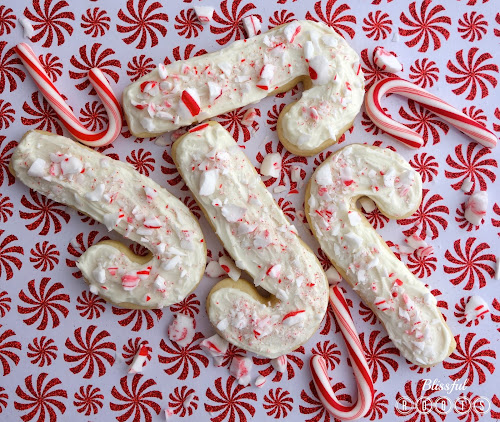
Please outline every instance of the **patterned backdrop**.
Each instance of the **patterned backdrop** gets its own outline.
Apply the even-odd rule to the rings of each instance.
[[[373,48],[379,44],[398,54],[405,68],[400,75],[441,96],[495,131],[500,132],[498,100],[500,17],[497,0],[438,0],[434,1],[262,0],[187,1],[121,0],[34,0],[30,2],[0,0],[0,375],[0,421],[94,421],[161,421],[167,405],[175,411],[174,419],[223,421],[272,420],[286,417],[293,421],[332,421],[319,402],[307,365],[313,353],[326,357],[335,391],[348,403],[357,397],[344,343],[330,311],[315,336],[289,356],[286,374],[275,373],[268,359],[254,358],[253,379],[260,373],[268,378],[263,389],[239,386],[227,371],[233,357],[250,354],[231,346],[220,369],[199,348],[200,340],[214,333],[205,314],[205,297],[216,281],[205,276],[197,290],[182,302],[163,310],[147,311],[127,310],[111,306],[88,291],[75,264],[81,253],[98,240],[116,236],[94,221],[31,191],[11,176],[6,167],[17,142],[27,129],[41,129],[65,135],[66,130],[38,91],[12,49],[25,38],[18,19],[25,15],[36,31],[30,42],[46,69],[84,124],[92,130],[106,127],[106,113],[86,78],[89,68],[100,67],[118,92],[161,62],[167,63],[212,51],[244,37],[241,18],[255,13],[262,22],[263,30],[296,19],[322,21],[332,27],[359,52],[367,87],[388,75],[373,66]],[[420,417],[416,412],[403,416],[395,410],[397,395],[434,398],[443,393],[424,389],[424,379],[467,382],[465,390],[450,395],[485,396],[491,401],[492,411],[485,416],[448,414],[446,420],[481,421],[500,417],[497,358],[500,353],[500,283],[493,279],[500,229],[500,199],[494,186],[498,173],[499,148],[493,151],[475,144],[411,100],[393,96],[385,101],[391,115],[423,135],[426,145],[419,150],[409,150],[376,128],[362,110],[339,144],[359,142],[397,150],[421,173],[424,184],[422,205],[413,216],[395,223],[375,210],[366,216],[393,249],[409,234],[417,233],[435,247],[434,256],[400,256],[412,272],[428,283],[455,336],[458,348],[443,364],[429,371],[408,364],[389,340],[385,329],[349,288],[345,289],[375,383],[375,403],[366,418],[425,422],[446,419],[433,411]],[[277,116],[285,105],[301,94],[298,86],[289,92],[257,103],[258,118],[250,128],[240,124],[246,108],[238,109],[217,118],[244,149],[258,169],[265,153],[278,152],[284,157],[280,178],[263,178],[277,201],[307,243],[316,251],[325,269],[330,265],[309,232],[303,217],[304,188],[290,181],[291,166],[299,165],[304,181],[337,145],[312,158],[298,157],[286,151],[278,141],[276,131]],[[131,163],[140,172],[151,177],[181,199],[201,221],[212,259],[224,253],[176,170],[170,155],[170,142],[134,138],[125,127],[116,142],[100,150],[110,157]],[[472,191],[488,190],[489,210],[482,226],[474,227],[463,218],[466,196],[459,188],[468,175],[474,183]],[[197,333],[193,342],[183,349],[169,340],[166,331],[176,312],[196,317]],[[481,295],[489,304],[492,313],[476,323],[464,321],[465,304],[471,295]],[[127,376],[128,365],[143,340],[153,349],[143,374]],[[214,21],[206,27],[197,22],[192,5],[215,5]],[[196,397],[184,408],[183,400],[193,392]],[[130,245],[136,253],[144,253],[144,248]]]

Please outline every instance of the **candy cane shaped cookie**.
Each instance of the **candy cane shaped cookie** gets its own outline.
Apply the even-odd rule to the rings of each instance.
[[[254,285],[242,279],[235,281],[229,278],[221,281],[213,287],[207,299],[207,313],[218,334],[233,344],[262,356],[273,358],[289,353],[307,341],[317,329],[325,313],[328,301],[328,282],[320,264],[312,251],[298,237],[294,226],[290,224],[262,182],[254,167],[228,132],[215,122],[198,125],[174,143],[172,155],[180,172],[221,241],[239,268],[246,271],[253,279]],[[255,285],[270,293],[270,297],[260,296]]]
[[[408,81],[398,78],[386,78],[375,83],[368,92],[365,99],[365,105],[367,113],[374,124],[389,134],[403,143],[413,148],[420,148],[424,143],[422,136],[404,125],[393,120],[384,110],[381,104],[381,100],[384,95],[392,93],[398,94],[414,100],[441,118],[454,126],[463,133],[477,142],[487,147],[494,148],[497,143],[497,139],[496,135],[481,124],[441,99],[418,86]]]
[[[127,308],[160,308],[178,302],[188,295],[198,284],[203,274],[206,261],[206,248],[201,230],[196,219],[184,204],[149,178],[135,171],[131,165],[114,160],[64,137],[38,131],[30,131],[24,135],[13,155],[10,164],[10,171],[24,184],[49,198],[72,207],[86,214],[127,238],[144,246],[152,252],[146,257],[138,257],[123,244],[116,241],[105,241],[92,246],[81,256],[77,265],[93,292],[98,294],[108,301]]]
[[[299,155],[313,155],[334,143],[351,125],[363,102],[364,90],[364,79],[356,52],[334,30],[323,24],[309,21],[296,21],[277,27],[264,34],[238,41],[219,51],[166,65],[161,64],[154,70],[126,88],[123,95],[123,107],[130,131],[136,136],[144,137],[153,136],[201,121],[249,104],[256,103],[265,97],[289,90],[299,81],[304,81],[305,90],[299,100],[289,105],[281,112],[278,123],[278,134],[281,141],[288,150]]]
[[[318,167],[309,182],[306,193],[306,214],[311,228],[322,248],[338,271],[359,295],[365,304],[370,307],[386,328],[391,339],[404,357],[413,363],[423,367],[433,366],[444,360],[455,348],[455,340],[436,305],[436,300],[430,292],[390,250],[356,206],[357,199],[365,196],[370,198],[376,203],[383,214],[391,218],[399,219],[411,215],[420,205],[422,194],[421,178],[402,157],[390,150],[354,144],[346,147],[333,154]]]
[[[321,355],[314,355],[310,361],[310,365],[313,381],[321,401],[329,413],[333,416],[342,420],[353,420],[358,419],[366,414],[372,405],[374,393],[373,383],[368,365],[346,301],[341,290],[337,285],[330,288],[330,303],[347,347],[348,353],[352,364],[357,386],[358,397],[356,402],[346,406],[340,403],[337,398],[331,387],[325,360]]]
[[[119,102],[106,78],[101,70],[94,68],[89,71],[89,79],[93,87],[96,91],[106,110],[109,122],[107,129],[97,133],[92,132],[83,126],[63,98],[47,74],[44,68],[30,46],[24,43],[20,43],[15,48],[16,52],[42,94],[59,117],[72,136],[84,144],[95,147],[101,146],[109,144],[115,140],[121,132],[122,124],[121,110]]]

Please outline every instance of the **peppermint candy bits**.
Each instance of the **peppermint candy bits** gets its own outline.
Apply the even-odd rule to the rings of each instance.
[[[195,116],[199,114],[201,110],[200,105],[200,99],[199,95],[195,89],[188,88],[182,92],[180,101],[179,106],[179,112],[181,116],[186,119],[190,119]]]
[[[128,373],[131,374],[136,374],[142,372],[143,367],[147,360],[149,355],[149,347],[145,344],[147,343],[142,343],[139,348],[138,352],[137,352],[129,369]]]
[[[379,46],[375,48],[373,58],[374,64],[380,69],[388,72],[395,73],[403,70],[403,67],[395,55],[390,52]]]
[[[261,23],[258,17],[254,15],[249,15],[251,16],[245,17],[243,19],[243,25],[248,38],[256,36],[260,31],[261,27]]]
[[[210,6],[194,6],[193,8],[198,19],[202,25],[206,25],[213,21],[214,8]]]
[[[245,386],[250,383],[251,375],[251,370],[253,366],[253,362],[250,358],[246,358],[235,356],[232,360],[230,368],[230,375],[236,378],[239,384]]]
[[[486,191],[480,191],[471,195],[468,199],[465,204],[465,211],[464,215],[467,220],[472,224],[476,226],[480,225],[483,219],[486,215],[488,203],[488,196]]]
[[[467,322],[482,318],[488,313],[490,312],[488,305],[480,296],[475,295],[470,298],[467,303],[465,309],[465,317]]]
[[[175,316],[173,321],[168,328],[168,335],[170,340],[175,342],[181,347],[185,347],[192,342],[195,334],[196,322],[192,317],[180,313]]]
[[[214,358],[214,366],[222,366],[222,360],[227,350],[229,344],[226,340],[222,338],[217,334],[216,334],[211,337],[204,339],[200,344],[201,349]]]
[[[261,165],[260,172],[263,176],[267,176],[277,178],[280,176],[282,167],[282,156],[278,153],[270,153],[265,156],[263,160]]]

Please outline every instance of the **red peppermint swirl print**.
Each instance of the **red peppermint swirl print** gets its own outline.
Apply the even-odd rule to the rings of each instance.
[[[26,7],[24,14],[32,23],[35,34],[30,40],[35,43],[45,38],[42,47],[53,47],[54,34],[57,39],[57,45],[60,46],[65,42],[65,36],[64,31],[71,36],[73,32],[73,28],[67,20],[75,20],[74,14],[66,9],[69,5],[66,1],[50,0],[43,0],[43,5],[41,4],[42,0],[33,0],[34,13]]]
[[[373,382],[376,382],[379,377],[379,370],[381,374],[383,382],[389,380],[390,376],[389,368],[391,368],[395,371],[397,371],[399,365],[393,357],[400,355],[399,350],[393,346],[388,336],[378,336],[382,333],[379,331],[372,331],[365,344],[365,338],[364,333],[360,333],[359,337],[365,353],[369,368],[372,370],[372,376]]]
[[[24,194],[21,199],[21,204],[29,210],[29,212],[21,211],[19,212],[20,216],[23,220],[35,220],[25,225],[28,230],[37,230],[41,227],[39,235],[44,236],[49,233],[53,224],[54,233],[60,232],[62,228],[62,224],[60,218],[67,224],[70,220],[70,216],[65,210],[65,206],[55,202],[43,195],[39,194],[30,188],[30,195],[32,202],[29,201],[27,197]]]
[[[251,11],[256,8],[252,3],[242,5],[240,10],[240,6],[243,0],[233,0],[229,10],[228,4],[228,0],[223,0],[220,4],[220,14],[215,10],[212,21],[219,26],[211,25],[210,27],[211,33],[222,36],[222,37],[216,40],[219,45],[224,45],[230,43],[228,42],[245,38],[242,20],[245,15],[253,14]],[[261,21],[263,20],[259,15],[254,15]]]
[[[82,21],[81,26],[84,30],[84,33],[93,37],[104,36],[110,28],[110,24],[111,20],[106,11],[98,8],[87,9],[86,13],[81,16]]]
[[[441,36],[448,40],[450,34],[444,25],[451,25],[451,19],[443,13],[446,9],[441,5],[436,5],[430,8],[431,0],[424,0],[421,4],[419,13],[417,10],[415,1],[409,5],[410,18],[403,12],[400,16],[401,22],[409,28],[399,28],[399,35],[406,37],[414,37],[404,43],[409,47],[413,47],[420,43],[419,52],[426,52],[429,48],[432,40],[434,50],[441,48]]]
[[[317,18],[308,11],[305,16],[307,20],[317,21],[319,20],[331,27],[341,36],[345,38],[344,33],[352,39],[355,35],[355,31],[351,26],[352,24],[356,24],[356,16],[349,14],[347,14],[350,8],[347,4],[342,4],[338,5],[336,4],[338,0],[327,0],[325,6],[325,10],[322,9],[322,0],[319,0],[314,5],[314,10],[317,16]]]
[[[14,205],[13,204],[8,196],[3,196],[0,192],[0,222],[6,223],[13,214],[13,213],[12,209]]]
[[[15,120],[15,111],[11,103],[2,99],[0,99],[0,130],[4,129],[2,128],[8,129],[10,126]]]
[[[57,354],[58,348],[53,339],[49,339],[45,336],[38,338],[34,338],[32,342],[28,346],[28,350],[27,355],[33,365],[37,365],[40,367],[46,366],[44,365],[50,366],[53,360],[57,359]]]
[[[368,16],[362,20],[364,25],[362,28],[368,38],[373,38],[374,41],[378,41],[380,39],[386,39],[392,31],[392,25],[393,23],[388,14],[379,10],[375,12],[369,12]]]
[[[4,5],[0,5],[0,36],[6,35],[10,34],[12,29],[16,28],[16,16],[11,8]]]
[[[23,83],[26,77],[25,72],[18,67],[21,63],[20,59],[14,56],[14,49],[10,49],[4,50],[8,43],[5,41],[0,41],[0,95],[5,91],[7,81],[9,84],[9,89],[12,93],[17,87],[17,82],[14,76],[17,76]]]
[[[274,390],[270,389],[264,397],[264,401],[263,406],[268,416],[272,416],[276,419],[281,419],[287,417],[289,412],[293,411],[293,399],[288,391],[284,390],[280,387]]]
[[[62,303],[71,301],[68,294],[64,293],[64,286],[58,282],[51,282],[51,278],[45,277],[38,283],[32,280],[27,284],[28,293],[25,293],[23,288],[19,293],[19,297],[27,306],[18,305],[18,312],[23,315],[31,315],[26,319],[22,321],[29,326],[38,323],[37,330],[45,330],[50,324],[52,329],[57,327],[61,324],[60,316],[66,318],[69,312],[68,308]]]
[[[413,392],[412,381],[407,381],[404,386],[404,393],[398,392],[396,395],[396,402],[404,398],[409,401],[414,405],[408,410],[403,411],[397,406],[394,407],[395,414],[399,417],[406,417],[405,422],[415,421],[424,422],[436,422],[438,418],[444,421],[446,415],[441,412],[437,411],[438,407],[434,405],[440,397],[434,395],[441,390],[439,387],[436,389],[424,389],[425,381],[426,380],[422,379],[415,383],[415,390]],[[424,406],[429,403],[431,404],[429,412]],[[427,400],[422,400],[424,398]]]
[[[140,374],[136,374],[132,377],[125,376],[120,379],[119,387],[113,387],[111,391],[113,398],[110,404],[111,411],[120,412],[116,417],[117,421],[121,422],[132,421],[139,421],[152,422],[154,414],[159,415],[161,410],[161,406],[158,402],[164,398],[160,391],[155,389],[157,383],[152,379],[144,379],[143,381],[144,376]]]
[[[74,395],[75,400],[73,401],[73,405],[76,407],[78,412],[84,414],[87,416],[94,415],[98,413],[101,408],[102,410],[104,397],[101,393],[99,388],[91,385],[87,385],[86,387],[82,386],[80,388]]]
[[[182,386],[181,388],[177,387],[174,390],[174,392],[169,394],[169,401],[168,405],[171,410],[173,410],[174,414],[182,418],[187,416],[191,416],[197,410],[198,406],[199,397],[195,394],[195,390],[186,386]],[[187,401],[188,397],[190,400],[188,405]]]
[[[31,98],[33,107],[28,104],[28,102],[24,102],[23,107],[24,112],[32,117],[21,117],[21,121],[23,125],[30,126],[36,126],[32,129],[42,130],[50,132],[55,132],[59,135],[63,135],[63,130],[57,115],[44,97],[37,91],[31,94]]]
[[[13,266],[19,270],[21,269],[22,263],[18,256],[20,255],[24,255],[24,251],[22,247],[17,245],[13,245],[12,243],[18,241],[18,238],[14,235],[8,235],[3,238],[4,230],[0,230],[0,276],[4,276],[6,280],[12,279],[14,274]]]
[[[168,29],[160,22],[168,22],[168,15],[158,11],[163,8],[162,3],[155,1],[149,4],[149,0],[139,0],[136,2],[133,0],[127,0],[126,6],[128,14],[120,8],[118,14],[118,18],[125,24],[116,26],[119,33],[126,34],[131,34],[122,39],[128,46],[138,40],[137,49],[142,49],[146,47],[148,42],[148,36],[151,40],[150,48],[156,46],[159,41],[157,31],[165,38]]]
[[[299,404],[299,409],[303,416],[305,422],[318,422],[323,421],[328,422],[332,421],[330,415],[325,408],[320,400],[312,380],[309,384],[310,395],[306,390],[302,390],[300,396],[304,404]],[[342,382],[340,382],[332,385],[332,389],[339,401],[343,402],[352,403],[352,399],[351,396],[345,393],[337,393],[346,387]]]
[[[455,340],[457,344],[457,348],[443,363],[443,367],[448,370],[454,370],[458,369],[458,371],[448,377],[453,380],[461,380],[466,374],[465,385],[470,386],[477,378],[480,385],[486,381],[486,374],[485,370],[492,374],[495,370],[494,362],[496,358],[496,354],[494,350],[484,348],[491,343],[486,338],[475,339],[477,333],[469,333],[464,337],[463,345],[460,341],[460,335],[455,336]],[[492,363],[489,359],[493,359]]]
[[[163,313],[161,309],[145,310],[129,309],[119,308],[112,306],[112,313],[121,317],[123,316],[123,318],[117,322],[122,326],[127,326],[133,323],[131,330],[135,332],[139,331],[144,328],[148,330],[155,326],[155,320],[153,316],[156,316],[156,321],[159,321],[163,315]]]
[[[15,339],[16,334],[12,329],[7,329],[7,330],[0,332],[0,363],[3,371],[2,376],[10,375],[11,369],[11,364],[16,366],[20,363],[20,358],[16,351],[21,349],[21,343]]]
[[[214,404],[204,403],[205,410],[211,414],[216,414],[209,419],[213,422],[232,421],[247,422],[247,417],[253,417],[255,413],[255,407],[250,403],[257,400],[257,395],[253,392],[247,391],[251,389],[246,386],[238,385],[234,376],[229,376],[225,385],[225,390],[222,384],[222,377],[216,379],[214,384],[215,392],[209,387],[206,392],[207,399]]]
[[[107,338],[111,336],[107,330],[100,331],[96,331],[98,326],[90,325],[82,336],[82,327],[77,328],[74,333],[74,341],[67,337],[65,345],[70,353],[64,355],[64,360],[71,364],[77,364],[69,369],[74,374],[80,373],[86,370],[82,377],[88,379],[97,376],[103,376],[106,372],[106,367],[105,362],[112,366],[115,360],[114,355],[110,354],[116,351],[116,345]]]
[[[203,31],[203,26],[198,19],[194,10],[195,9],[189,9],[185,10],[181,10],[179,14],[175,18],[175,23],[174,27],[177,31],[179,35],[184,37],[188,39],[192,37],[198,37],[199,33]]]
[[[35,382],[32,375],[27,376],[24,381],[24,386],[18,385],[16,389],[16,394],[18,397],[14,403],[14,408],[22,412],[21,418],[24,422],[39,421],[57,421],[57,414],[65,414],[66,410],[65,399],[67,399],[67,393],[65,389],[58,387],[62,384],[59,378],[49,378],[49,374],[45,373],[40,373]]]

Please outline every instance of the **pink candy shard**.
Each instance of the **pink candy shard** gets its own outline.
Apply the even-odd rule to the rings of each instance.
[[[196,322],[192,317],[180,313],[175,316],[173,321],[168,328],[168,335],[170,340],[175,342],[181,347],[185,347],[190,344],[193,340],[195,334]]]
[[[259,375],[255,381],[255,386],[258,388],[262,388],[266,382],[267,380],[265,376]]]
[[[221,366],[223,357],[227,351],[228,346],[228,342],[217,334],[205,339],[200,343],[200,348],[214,358],[214,362],[215,366]]]
[[[257,112],[255,108],[249,108],[245,113],[240,123],[244,126],[251,126],[255,120],[257,116]]]
[[[273,367],[277,372],[284,373],[286,370],[288,361],[287,356],[288,355],[282,355],[275,359],[270,360]]]
[[[140,279],[136,274],[126,274],[121,277],[122,285],[123,289],[129,291],[135,289],[139,283]]]

